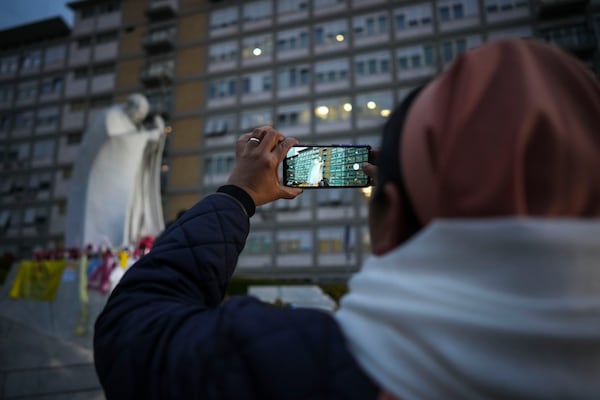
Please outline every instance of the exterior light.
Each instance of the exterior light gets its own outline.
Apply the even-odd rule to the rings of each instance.
[[[254,48],[252,52],[254,56],[260,56],[262,54],[262,50],[260,48],[256,47],[257,48]]]
[[[166,135],[167,133],[167,135],[171,133],[172,131],[172,127],[170,126],[165,126],[164,131]]]
[[[380,115],[383,117],[388,117],[390,115],[391,111],[388,109],[383,109],[380,111]]]
[[[343,105],[343,109],[348,112],[352,111],[352,105],[350,103],[346,103]]]
[[[321,117],[323,117],[323,118],[327,116],[329,112],[329,108],[326,106],[319,106],[316,110],[316,114]]]
[[[376,103],[374,101],[370,101],[367,103],[367,107],[371,110],[372,110],[376,108]]]
[[[337,34],[336,37],[335,37],[338,42],[343,42],[345,38],[343,34]]]

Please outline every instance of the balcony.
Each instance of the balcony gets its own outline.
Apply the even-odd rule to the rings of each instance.
[[[175,45],[175,38],[174,29],[152,32],[145,36],[142,43],[147,52],[150,53],[166,52],[174,49]]]
[[[538,0],[536,4],[536,9],[539,18],[546,18],[561,17],[574,14],[581,13],[585,10],[590,0]]]
[[[141,75],[141,82],[146,85],[151,86],[155,85],[168,84],[172,83],[174,76],[174,69],[172,65],[161,65],[159,66],[154,65],[146,67],[142,72]]]
[[[178,10],[177,1],[175,0],[151,0],[149,6],[146,10],[146,16],[151,20],[158,20],[172,18],[177,14]]]

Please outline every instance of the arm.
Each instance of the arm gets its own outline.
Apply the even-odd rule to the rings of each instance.
[[[314,310],[288,310],[275,308],[248,297],[241,297],[222,302],[227,284],[243,247],[249,228],[248,213],[252,214],[252,206],[273,196],[284,197],[277,187],[264,191],[261,184],[247,178],[239,179],[246,171],[234,171],[230,180],[238,188],[246,186],[241,192],[227,194],[219,193],[208,196],[175,222],[161,238],[151,252],[128,271],[111,296],[96,324],[94,345],[96,368],[108,399],[189,398],[258,398],[365,398],[364,393],[374,393],[372,384],[362,373],[346,349],[340,330],[331,316]],[[244,165],[245,152],[253,157],[257,151],[251,148],[238,155],[239,165]],[[250,196],[251,189],[257,191],[259,197]],[[245,137],[240,143],[250,147]],[[272,180],[270,169],[265,180]],[[286,192],[288,196],[300,191]]]

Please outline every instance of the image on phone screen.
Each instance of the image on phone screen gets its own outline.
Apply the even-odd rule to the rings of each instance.
[[[283,178],[285,186],[305,188],[330,188],[353,187],[365,187],[371,184],[370,178],[364,173],[361,166],[363,162],[369,161],[369,154],[370,146],[364,145],[334,145],[330,146],[296,145],[289,150],[283,162]]]

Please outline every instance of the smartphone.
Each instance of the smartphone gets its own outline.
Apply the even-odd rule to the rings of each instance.
[[[283,161],[283,184],[288,187],[311,188],[329,188],[366,187],[371,185],[371,178],[364,173],[361,166],[363,162],[368,162],[371,148],[369,145],[333,145],[323,146],[302,144],[291,147]]]

